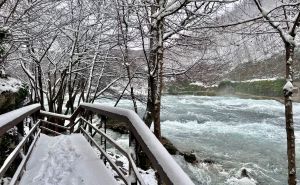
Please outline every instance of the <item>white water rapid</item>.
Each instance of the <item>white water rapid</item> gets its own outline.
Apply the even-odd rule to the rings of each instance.
[[[176,160],[190,176],[195,183],[199,185],[282,185],[287,184],[287,175],[286,138],[284,112],[284,106],[279,102],[272,100],[261,100],[243,99],[231,97],[180,96],[164,96],[162,102],[162,135],[170,139],[181,151],[194,151],[199,161],[208,160],[213,161],[213,164],[200,163],[198,164],[189,164],[185,162],[182,156],[175,156]],[[296,141],[296,148],[298,165],[297,172],[299,181],[300,173],[300,103],[294,103],[294,114]],[[127,100],[120,101],[119,107],[123,107],[127,108],[131,107],[131,101]],[[241,177],[241,170],[246,169],[250,178]],[[100,100],[99,103],[114,104],[110,101],[106,101]],[[145,105],[139,104],[139,108]]]

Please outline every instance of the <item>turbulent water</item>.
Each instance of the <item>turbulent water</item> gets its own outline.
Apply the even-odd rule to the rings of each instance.
[[[164,96],[162,102],[163,106],[162,111],[162,134],[168,138],[182,151],[194,151],[200,161],[206,159],[214,161],[214,164],[199,163],[194,165],[186,163],[180,155],[174,157],[197,185],[250,185],[254,184],[265,185],[282,185],[287,184],[287,175],[286,138],[284,116],[284,106],[279,102],[272,100],[262,100],[242,99],[231,97],[212,97],[190,96]],[[300,161],[300,104],[295,103],[294,109],[296,136],[296,143],[297,161]],[[242,169],[246,169],[249,173],[251,179],[245,178],[241,178],[241,173]],[[120,103],[120,107],[130,107],[130,101],[126,100]],[[297,172],[300,177],[300,169],[298,164]]]

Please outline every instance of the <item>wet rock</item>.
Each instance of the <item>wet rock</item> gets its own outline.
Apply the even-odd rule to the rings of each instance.
[[[241,174],[242,179],[243,177],[250,178],[250,177],[247,170],[246,169],[242,169]]]
[[[129,132],[128,128],[128,124],[124,122],[117,121],[117,120],[110,119],[107,121],[106,128],[107,128],[112,130],[121,134],[128,134]]]
[[[205,159],[201,162],[208,164],[216,164],[214,163],[216,162],[211,159]]]
[[[198,162],[196,158],[196,155],[193,153],[192,153],[187,152],[183,153],[184,158],[187,162],[192,163],[197,163]]]
[[[179,150],[173,145],[174,144],[170,142],[167,138],[163,137],[162,136],[161,142],[163,145],[171,155],[175,155],[179,153]]]

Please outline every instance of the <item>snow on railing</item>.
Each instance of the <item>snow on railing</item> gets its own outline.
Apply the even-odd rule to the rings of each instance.
[[[130,133],[131,135],[129,143],[136,142],[140,145],[143,151],[151,161],[151,163],[158,173],[161,181],[169,185],[194,185],[194,184],[185,172],[181,168],[160,142],[135,112],[130,110],[120,108],[105,106],[97,104],[82,103],[71,116],[67,116],[43,111],[40,112],[40,116],[43,116],[57,118],[64,120],[68,120],[70,123],[66,126],[59,126],[55,123],[49,122],[51,121],[41,120],[34,125],[33,129],[39,128],[54,134],[61,134],[56,131],[50,129],[46,126],[42,126],[42,124],[50,125],[65,130],[64,132],[72,133],[76,124],[81,122],[80,121],[79,115],[86,115],[87,113],[91,113],[99,115],[103,117],[125,122],[128,124]],[[0,136],[9,129],[15,126],[22,128],[24,128],[23,120],[27,117],[36,113],[40,110],[40,104],[35,104],[1,115],[0,116]],[[140,184],[144,184],[137,173],[137,169],[135,165],[131,167],[136,176],[130,179],[125,179],[128,184],[136,184],[137,180]],[[15,175],[18,175],[13,179],[15,180],[19,178],[19,171],[23,169],[25,164],[28,159],[30,152],[25,157],[25,162],[22,162],[18,170]],[[13,151],[12,156],[22,151],[21,149],[26,142],[21,141],[17,148]],[[129,162],[133,164],[133,159],[130,155],[135,154],[131,152],[125,154],[129,158]],[[100,133],[103,136],[105,136],[105,140],[111,141],[104,133]],[[29,134],[24,139],[25,141],[29,139]],[[95,126],[93,130],[99,133],[99,132]],[[12,161],[14,157],[9,157],[8,160]],[[90,141],[93,141],[93,136],[89,137]],[[29,146],[31,151],[34,144]],[[89,127],[91,128],[94,126],[89,123]],[[5,170],[0,173],[3,175]],[[35,142],[37,138],[35,136],[34,143]],[[6,165],[2,169],[7,168]],[[78,126],[77,130],[81,128]],[[133,142],[132,138],[135,138]]]
[[[83,111],[90,111],[96,114],[110,118],[128,123],[130,132],[131,132],[147,156],[150,160],[153,166],[157,171],[160,177],[165,184],[180,185],[195,185],[188,176],[176,162],[173,158],[141,119],[134,111],[125,109],[107,106],[101,105],[99,104],[81,103],[79,107],[71,117],[69,122],[74,122],[79,113]]]
[[[62,116],[51,113],[41,112],[41,116],[42,115],[49,117],[55,117],[63,119],[70,121],[68,126],[73,129],[74,125],[78,123],[80,119],[77,119],[81,113],[83,116],[85,113],[90,112],[107,118],[111,118],[118,121],[122,121],[127,123],[129,127],[130,132],[141,147],[143,151],[147,156],[150,160],[152,165],[157,171],[161,179],[165,184],[180,185],[195,185],[188,176],[176,162],[160,142],[141,119],[134,111],[125,109],[107,106],[102,105],[98,104],[82,103],[80,105],[71,116]]]
[[[40,121],[37,121],[37,115],[41,107],[40,104],[34,104],[0,115],[0,137],[4,135],[8,130],[14,128],[16,125],[17,131],[21,136],[25,136],[24,127],[24,122],[28,117],[32,117],[28,123],[28,126],[30,130],[25,137],[20,137],[19,142],[14,149],[5,160],[0,169],[0,182],[1,178],[5,177],[7,171],[15,161],[18,156],[21,156],[21,162],[17,164],[18,166],[11,180],[10,179],[10,184],[14,185],[18,182],[19,178],[23,171],[25,167],[26,163],[29,158],[35,143],[39,136],[40,130],[37,129],[39,125]]]
[[[15,110],[4,114],[0,115],[0,136],[4,134],[7,131],[17,125],[19,133],[24,131],[22,127],[24,127],[23,122],[23,120],[29,116],[33,115],[34,113],[38,113],[41,107],[40,104],[31,104],[33,105],[26,106]],[[22,132],[21,135],[24,135]]]
[[[18,184],[19,179],[24,171],[25,167],[26,164],[33,150],[35,144],[40,135],[41,131],[42,130],[38,130],[38,128],[40,121],[38,121],[31,129],[27,135],[20,142],[12,152],[6,159],[0,169],[0,180],[3,176],[4,178],[5,172],[6,172],[17,157],[20,156],[22,157],[22,160],[18,166],[11,180],[10,181],[10,185],[13,185]],[[29,149],[24,149],[27,148]]]
[[[85,136],[87,136],[88,140],[93,143],[100,152],[101,154],[101,158],[104,158],[104,161],[108,161],[110,165],[114,170],[127,185],[134,184],[138,181],[140,185],[146,185],[139,172],[129,152],[126,151],[123,147],[116,143],[116,141],[110,137],[104,132],[97,128],[88,121],[82,117],[78,118],[82,121],[79,126],[78,131],[82,132]],[[126,157],[128,161],[129,165],[128,169],[130,175],[126,176],[123,172],[123,170],[121,171],[109,156],[109,155],[106,151],[106,141],[107,141]],[[93,130],[95,134],[96,133],[100,134],[101,138],[105,138],[104,146],[104,150],[100,147],[94,139],[93,136]],[[89,133],[85,130],[85,126],[89,126]],[[84,127],[83,121],[85,123]],[[106,121],[105,117],[104,120]],[[102,146],[102,141],[101,144]]]

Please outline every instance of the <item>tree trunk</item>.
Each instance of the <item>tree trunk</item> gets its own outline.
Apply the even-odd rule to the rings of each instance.
[[[154,126],[154,134],[160,141],[161,137],[160,119],[161,103],[161,96],[163,84],[163,56],[164,52],[163,47],[163,36],[164,32],[163,23],[164,19],[156,20],[152,18],[152,22],[150,30],[151,35],[150,38],[150,53],[148,66],[149,70],[148,83],[148,94],[146,112],[144,118],[145,123],[150,127],[153,120]],[[157,11],[157,7],[151,6],[151,13],[153,14]],[[158,0],[155,2],[163,9],[163,3]]]
[[[148,78],[147,82],[148,87],[147,104],[143,120],[148,127],[150,128],[153,121],[153,116],[155,97],[155,79],[154,75],[155,71],[155,60],[156,56],[155,45],[155,31],[156,31],[153,24],[154,20],[153,17],[151,21],[150,32],[149,46],[150,50],[149,52],[148,71]],[[157,10],[157,7],[155,6],[151,6],[151,12],[152,16]]]
[[[149,75],[151,76],[148,76],[148,88],[147,103],[145,113],[143,119],[143,120],[148,127],[150,128],[153,120],[152,113],[152,112],[154,109],[154,101],[152,99],[152,94],[153,94],[152,92],[154,80],[153,76]]]
[[[62,85],[63,89],[62,87],[61,91],[58,91],[59,95],[58,93],[57,102],[57,106],[56,113],[62,114],[63,104],[64,104],[65,90],[67,86],[67,85],[66,83],[62,81],[63,84]]]
[[[163,19],[157,22],[157,33],[156,38],[157,36],[156,56],[156,75],[155,73],[156,79],[156,87],[154,106],[153,116],[154,126],[154,133],[156,137],[160,140],[161,138],[161,125],[160,121],[161,103],[161,99],[163,84],[163,31]]]
[[[296,167],[295,158],[296,160],[295,151],[295,139],[294,130],[293,115],[292,98],[291,100],[292,94],[293,93],[288,93],[286,94],[285,95],[285,111],[286,125],[287,141],[287,145],[288,165],[288,184],[291,185],[296,185]],[[289,43],[285,43],[286,55],[286,77],[287,83],[289,80],[292,84],[293,80],[293,75],[292,66],[294,58],[294,47],[293,45]]]

